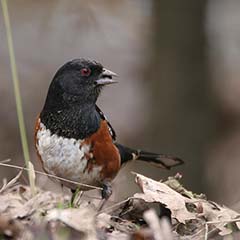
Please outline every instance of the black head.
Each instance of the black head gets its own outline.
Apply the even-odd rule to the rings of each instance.
[[[117,82],[111,78],[114,76],[116,76],[116,74],[104,68],[101,64],[94,61],[83,59],[75,59],[65,64],[59,69],[55,75],[49,88],[46,104],[51,105],[53,108],[55,104],[59,105],[61,103],[62,106],[75,104],[94,104],[96,101],[103,86],[109,84]],[[56,101],[56,103],[53,102]]]

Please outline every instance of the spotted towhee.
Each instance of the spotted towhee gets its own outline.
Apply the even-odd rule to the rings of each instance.
[[[60,68],[55,75],[50,85],[44,107],[39,116],[36,123],[35,134],[35,141],[37,152],[42,164],[43,168],[46,172],[65,179],[90,185],[102,187],[102,196],[107,199],[111,193],[109,184],[117,174],[123,164],[134,159],[153,163],[159,167],[167,169],[183,163],[182,159],[166,155],[153,153],[129,148],[116,142],[116,135],[114,129],[108,121],[103,113],[96,104],[99,95],[103,87],[108,84],[117,83],[112,79],[116,74],[106,69],[100,64],[96,62],[83,59],[76,59],[66,63]],[[62,180],[62,184],[74,190],[79,186]],[[88,190],[88,187],[84,186],[80,190]]]

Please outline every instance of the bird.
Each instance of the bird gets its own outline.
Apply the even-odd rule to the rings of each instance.
[[[165,169],[169,169],[183,163],[183,160],[174,156],[164,154],[152,153],[147,151],[131,148],[117,142],[116,133],[110,122],[101,110],[96,103],[103,88],[107,85],[118,83],[116,80],[117,74],[105,68],[98,62],[82,58],[69,61],[59,68],[53,78],[50,84],[45,102],[41,111],[37,118],[35,128],[35,144],[36,150],[44,171],[52,175],[69,180],[69,181],[60,180],[61,184],[71,189],[74,194],[79,186],[72,182],[79,182],[81,191],[85,191],[90,190],[92,186],[100,187],[102,198],[107,199],[111,196],[112,192],[111,182],[116,176],[123,165],[132,160],[143,161],[154,164],[158,167]]]

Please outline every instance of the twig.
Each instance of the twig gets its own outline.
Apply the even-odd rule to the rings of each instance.
[[[0,161],[0,163],[7,163],[11,161],[11,159],[7,159]]]
[[[94,189],[102,190],[102,188],[101,187],[91,186],[93,185],[84,184],[79,182],[73,181],[63,178],[50,174],[42,172],[35,170],[34,171],[35,173],[46,176],[54,178],[60,180],[71,183],[81,186],[88,187]],[[15,165],[8,164],[0,162],[0,166],[2,166],[18,169],[22,169],[26,171],[29,171],[29,169],[24,167],[22,167]]]
[[[204,240],[207,240],[208,238],[208,225],[206,221],[205,226],[205,231]]]
[[[1,193],[7,189],[8,188],[14,185],[17,181],[21,175],[23,171],[22,169],[16,176],[7,183],[3,185],[1,189],[0,188],[0,193]]]
[[[110,210],[126,202],[127,202],[132,199],[136,199],[134,197],[130,197],[113,205],[98,212],[97,215],[104,212],[105,213],[110,211],[108,210]]]
[[[205,223],[207,224],[212,224],[225,223],[240,222],[240,218],[235,218],[237,219],[225,220],[213,221],[209,221]]]

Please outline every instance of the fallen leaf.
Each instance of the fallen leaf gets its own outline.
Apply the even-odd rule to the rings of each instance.
[[[47,215],[47,220],[50,221],[56,221],[56,220],[60,221],[70,227],[84,234],[85,238],[83,239],[88,240],[93,240],[97,239],[96,235],[95,222],[95,212],[92,208],[86,207],[78,209],[68,208],[70,209],[54,209],[50,211]]]
[[[193,219],[197,217],[192,213],[188,211],[186,207],[186,203],[191,203],[193,202],[189,199],[183,196],[169,187],[165,184],[146,177],[142,175],[138,174],[136,174],[136,181],[137,183],[140,187],[143,192],[144,193],[137,193],[133,195],[135,196],[133,197],[142,199],[147,202],[159,202],[163,204],[171,211],[172,215],[172,217],[176,218],[179,222],[183,223],[187,220]]]
[[[100,229],[109,228],[110,226],[111,219],[111,215],[110,215],[106,213],[102,213],[98,215],[97,218],[97,227]]]
[[[240,214],[224,206],[223,207],[213,202],[204,201],[203,203],[202,201],[203,211],[204,217],[205,217],[208,223],[214,226],[220,230],[219,234],[223,236],[229,234],[233,232],[232,228],[226,227],[226,225],[231,224],[240,217]],[[239,230],[239,224],[235,224],[238,228]]]
[[[183,176],[178,173],[173,177],[171,175],[164,183],[170,187],[172,189],[176,191],[182,195],[186,197],[191,198],[206,199],[206,196],[203,194],[202,193],[200,194],[192,193],[194,192],[190,191],[183,187],[183,186],[179,181],[182,177]]]
[[[123,233],[119,231],[114,231],[110,233],[108,233],[106,234],[107,238],[105,239],[110,240],[129,240],[129,235],[125,233]]]
[[[195,220],[202,225],[207,224],[212,227],[219,229],[219,235],[227,235],[233,232],[236,227],[239,229],[240,225],[238,222],[240,217],[240,214],[230,209],[225,206],[221,206],[213,201],[207,201],[203,195],[198,195],[191,192],[187,190],[179,183],[177,183],[177,179],[169,178],[166,185],[165,182],[159,182],[136,173],[136,182],[140,187],[143,193],[136,193],[133,197],[142,199],[146,202],[158,202],[164,204],[171,212],[173,217],[179,222],[184,224],[188,223],[192,220]],[[186,227],[186,233],[188,230]],[[173,187],[174,189],[170,188]]]

